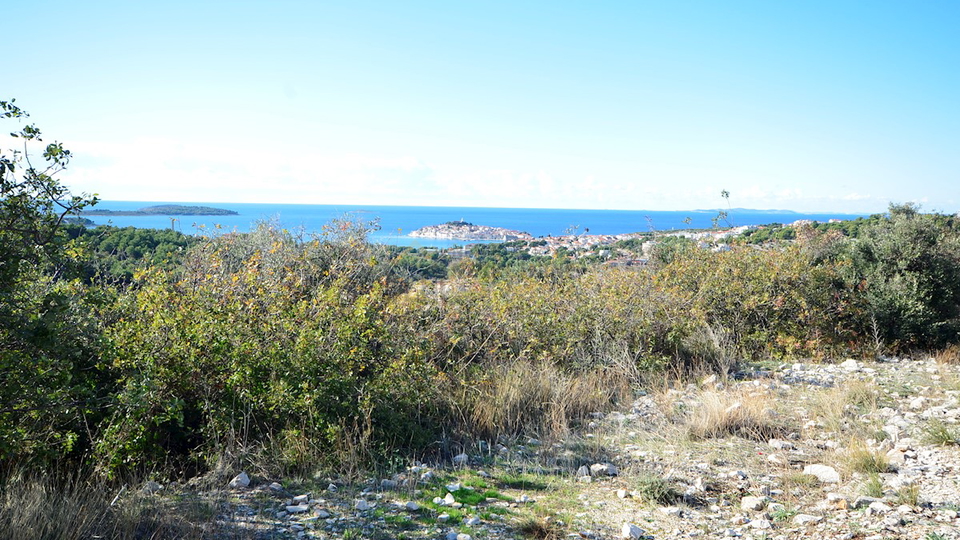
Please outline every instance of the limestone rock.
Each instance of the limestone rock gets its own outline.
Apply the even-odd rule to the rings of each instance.
[[[876,501],[869,504],[867,512],[876,515],[881,515],[886,514],[893,510],[892,507],[880,501]]]
[[[390,479],[382,479],[380,483],[381,489],[386,490],[391,490],[397,488],[398,482],[394,480]]]
[[[793,517],[792,522],[797,525],[805,526],[807,525],[820,523],[824,518],[820,516],[815,516],[807,514],[798,514]]]
[[[251,481],[249,477],[246,472],[241,472],[230,481],[229,487],[234,488],[245,488],[249,487]]]
[[[840,483],[840,474],[832,467],[821,464],[813,464],[811,465],[807,465],[803,470],[803,474],[807,474],[815,476],[822,483]]]
[[[592,476],[617,476],[619,472],[618,468],[614,465],[609,463],[597,463],[590,466],[590,472]]]
[[[794,449],[793,443],[779,439],[771,439],[767,442],[769,447],[779,450],[790,450]]]
[[[764,509],[768,501],[766,497],[747,496],[742,498],[740,506],[743,511],[759,511]]]
[[[634,524],[630,523],[624,523],[622,527],[621,533],[621,537],[626,540],[637,540],[641,539],[645,535],[645,531],[638,526]]]
[[[845,371],[852,372],[859,371],[861,367],[859,363],[853,359],[847,359],[838,366]]]

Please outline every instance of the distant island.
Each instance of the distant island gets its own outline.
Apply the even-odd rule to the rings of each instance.
[[[154,215],[175,216],[211,216],[238,215],[238,212],[225,209],[202,206],[168,205],[156,205],[130,211],[126,210],[119,211],[106,209],[95,209],[82,212],[83,215],[113,216],[150,216]]]
[[[420,228],[409,233],[410,237],[437,239],[456,240],[496,240],[501,241],[524,240],[533,239],[529,233],[510,229],[480,225],[475,225],[462,220]]]

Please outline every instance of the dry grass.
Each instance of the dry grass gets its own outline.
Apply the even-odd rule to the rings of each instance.
[[[872,425],[862,421],[852,421],[858,417],[872,413],[877,410],[882,392],[873,382],[863,381],[851,381],[816,394],[810,411],[823,425],[827,430],[836,433],[846,433],[852,438],[861,438],[874,433],[866,433],[871,430]]]
[[[533,540],[561,540],[566,538],[568,531],[566,527],[554,517],[549,515],[544,516],[539,515],[537,516],[530,516],[522,519],[517,523],[516,527],[519,533],[525,538]]]
[[[748,439],[762,441],[776,436],[783,431],[783,427],[775,424],[770,395],[766,392],[738,390],[721,391],[707,390],[700,392],[699,404],[687,417],[686,425],[688,435],[695,440],[731,436],[737,436]]]
[[[602,366],[575,373],[566,372],[551,363],[517,360],[493,367],[485,372],[480,383],[461,381],[455,394],[455,406],[460,412],[467,431],[471,435],[489,439],[501,436],[533,435],[546,440],[556,440],[567,434],[572,423],[586,419],[591,412],[608,410],[612,405],[630,396],[632,376],[616,366]]]
[[[934,354],[934,359],[941,364],[945,364],[960,365],[960,345],[954,344]]]
[[[236,538],[251,538],[252,534],[223,526],[216,522],[216,510],[212,503],[198,500],[180,499],[175,501],[106,485],[101,483],[73,478],[62,480],[49,476],[12,473],[0,485],[0,529],[4,538],[15,538],[19,540],[77,540],[94,538],[163,540],[167,539]]]

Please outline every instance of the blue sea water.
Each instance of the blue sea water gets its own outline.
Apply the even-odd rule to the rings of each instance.
[[[86,216],[98,225],[108,224],[120,227],[157,228],[172,228],[190,234],[208,231],[219,224],[221,230],[247,232],[260,221],[276,221],[284,228],[301,229],[308,234],[319,231],[333,219],[376,221],[379,228],[370,235],[370,240],[386,244],[419,247],[448,247],[466,242],[416,238],[407,236],[409,232],[422,227],[461,219],[474,224],[508,228],[527,232],[534,236],[555,236],[573,233],[602,234],[620,234],[652,230],[663,231],[693,228],[711,228],[718,210],[664,211],[623,210],[543,209],[453,207],[321,205],[193,202],[101,201],[96,210],[133,210],[160,204],[202,205],[236,211],[239,215],[221,216]],[[862,214],[821,213],[806,214],[783,211],[765,211],[733,209],[720,225],[760,225],[772,223],[788,223],[801,219],[824,221],[831,219],[854,219]]]

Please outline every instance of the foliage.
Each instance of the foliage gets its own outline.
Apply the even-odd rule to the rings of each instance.
[[[709,324],[730,334],[742,353],[748,357],[776,356],[820,356],[845,349],[849,340],[855,338],[856,326],[850,321],[857,316],[857,306],[852,294],[839,277],[837,268],[829,263],[816,264],[811,258],[804,244],[762,251],[749,248],[741,248],[715,254],[704,250],[687,250],[659,271],[658,283],[704,313]]]
[[[120,228],[105,226],[97,227],[92,229],[78,226],[67,226],[68,236],[76,239],[76,243],[83,246],[85,256],[84,267],[88,280],[97,277],[111,282],[130,283],[136,270],[152,267],[173,270],[181,266],[187,249],[196,243],[198,239],[170,229],[145,229],[130,227]]]
[[[14,142],[22,143],[22,148],[5,150],[0,155],[0,404],[0,461],[43,462],[81,453],[88,442],[88,436],[105,403],[99,398],[111,389],[98,367],[101,350],[99,308],[110,296],[110,290],[90,290],[76,279],[79,251],[63,232],[63,219],[96,202],[95,196],[74,195],[54,177],[67,167],[72,153],[57,142],[47,144],[39,151],[45,163],[42,167],[34,163],[33,152],[41,140],[41,131],[32,124],[10,134]],[[0,101],[0,119],[20,120],[28,115],[11,101]]]
[[[859,288],[868,308],[869,317],[879,341],[894,351],[915,348],[937,348],[956,342],[960,329],[960,224],[952,217],[920,213],[917,207],[892,205],[888,216],[874,221],[860,229],[858,238],[850,242],[842,256],[848,263],[844,268],[847,281]]]
[[[429,394],[428,370],[416,348],[406,347],[403,334],[391,332],[389,313],[390,270],[370,250],[375,249],[346,224],[338,224],[327,236],[300,243],[287,233],[265,225],[249,235],[230,234],[199,244],[188,256],[181,277],[155,268],[138,276],[137,287],[122,298],[122,319],[108,332],[118,351],[115,368],[122,374],[117,410],[99,445],[101,460],[110,471],[148,464],[160,459],[177,458],[184,466],[203,467],[205,458],[214,459],[218,450],[240,442],[262,448],[275,439],[284,451],[276,458],[280,467],[302,467],[332,450],[360,444],[370,454],[404,447],[425,448],[434,435],[419,399]]]

